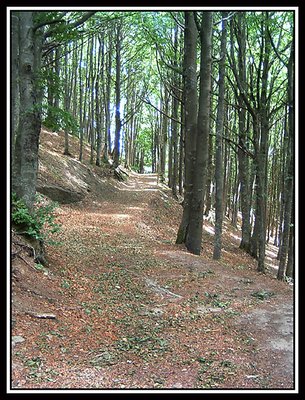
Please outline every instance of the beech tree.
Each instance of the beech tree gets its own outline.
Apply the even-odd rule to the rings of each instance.
[[[206,172],[208,157],[209,123],[210,101],[211,75],[212,17],[213,19],[213,12],[202,12],[201,17],[200,27],[198,23],[201,50],[200,55],[200,85],[198,101],[198,113],[196,116],[196,130],[191,133],[190,138],[186,139],[191,141],[190,145],[186,146],[187,157],[193,158],[191,162],[185,163],[190,170],[185,172],[185,176],[189,191],[189,201],[184,204],[184,208],[188,208],[182,218],[182,222],[178,232],[177,243],[185,242],[187,249],[195,254],[200,254],[201,250],[201,246],[203,215],[203,206],[204,192],[206,181]],[[194,39],[195,28],[193,20],[194,16],[189,19],[186,15],[186,24],[185,33],[186,37],[185,52],[185,84],[192,86],[196,81],[196,69],[194,69],[195,62],[189,65],[186,60],[188,57],[188,46],[193,50],[196,43]],[[191,113],[192,119],[188,124],[189,112],[186,108],[185,122],[187,126],[186,131],[187,136],[190,132],[190,128],[194,129],[194,124],[195,115]],[[195,104],[191,103],[189,106],[195,108]],[[193,99],[197,99],[194,95]]]
[[[184,95],[185,101],[184,105],[185,117],[185,171],[184,192],[183,213],[177,236],[176,243],[178,244],[185,243],[188,232],[189,226],[193,184],[192,183],[195,167],[196,144],[197,128],[197,118],[198,102],[196,69],[197,71],[197,30],[193,12],[185,12],[184,45],[184,59],[183,63],[184,69]]]
[[[55,32],[52,28],[44,32],[43,30],[47,25],[52,26],[55,22],[60,23],[62,19],[54,20],[48,20],[48,15],[41,13],[43,18],[36,22],[34,19],[37,13],[30,11],[19,11],[19,65],[18,74],[20,106],[18,110],[19,114],[16,118],[19,122],[18,130],[15,143],[12,177],[12,188],[18,197],[22,199],[31,211],[35,199],[38,164],[38,158],[39,138],[41,127],[42,97],[42,88],[40,84],[40,76],[43,46],[46,44],[45,40]],[[81,25],[95,13],[89,12],[70,25],[68,29],[72,29]],[[14,96],[18,94],[13,91],[13,103],[15,101]]]
[[[12,189],[17,194],[18,198],[22,198],[30,210],[32,207],[35,199],[38,165],[38,154],[39,138],[41,126],[41,108],[40,110],[41,98],[40,89],[37,83],[41,60],[41,36],[34,28],[34,17],[33,12],[27,11],[19,11],[19,64],[18,75],[20,103],[18,119],[19,121],[15,143],[12,180]],[[11,95],[18,96],[15,90]],[[17,101],[13,96],[13,103]]]
[[[219,259],[221,254],[222,240],[223,205],[223,166],[222,143],[224,121],[225,103],[225,73],[226,53],[227,31],[226,29],[228,12],[222,12],[222,27],[220,51],[219,74],[219,80],[218,82],[219,86],[218,105],[216,123],[216,144],[215,177],[216,188],[215,197],[215,238],[213,258],[215,259]]]

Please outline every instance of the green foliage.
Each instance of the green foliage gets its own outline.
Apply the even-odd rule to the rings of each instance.
[[[57,207],[57,203],[53,202],[46,202],[41,195],[36,195],[36,200],[33,211],[30,211],[22,199],[18,199],[15,193],[12,194],[12,222],[20,229],[24,231],[24,233],[37,240],[41,240],[55,244],[49,240],[49,235],[59,231],[61,225],[57,223],[55,221],[54,209]]]
[[[71,284],[68,280],[64,279],[61,284],[61,287],[65,289],[69,289],[71,285]]]
[[[79,130],[79,126],[77,122],[73,116],[69,112],[65,111],[60,108],[52,106],[46,104],[43,107],[43,113],[44,115],[43,124],[45,127],[54,131],[66,130],[70,133],[76,135]]]
[[[144,165],[149,165],[151,162],[151,157],[152,137],[152,129],[151,129],[147,127],[143,127],[139,133],[137,137],[136,142],[137,147],[139,150],[144,152]]]
[[[26,360],[25,364],[26,366],[31,368],[32,369],[37,369],[41,366],[42,362],[42,359],[39,357],[34,357],[31,359]]]
[[[270,298],[271,297],[275,295],[275,293],[273,292],[267,291],[263,289],[252,293],[251,296],[254,297],[255,297],[261,300],[265,300]]]

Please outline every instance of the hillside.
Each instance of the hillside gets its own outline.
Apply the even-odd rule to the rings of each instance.
[[[13,243],[23,243],[22,237],[13,234],[12,250],[19,253],[12,261],[12,335],[14,339],[12,347],[12,388],[25,389],[31,388],[157,389],[293,389],[293,286],[275,279],[276,262],[272,247],[268,246],[269,268],[266,275],[258,274],[254,260],[239,249],[239,230],[231,227],[229,222],[225,220],[222,257],[220,261],[212,261],[213,245],[213,225],[206,219],[203,240],[203,252],[200,257],[188,253],[183,246],[174,245],[182,209],[167,187],[159,184],[155,174],[141,175],[128,171],[129,177],[126,182],[118,182],[107,167],[100,168],[89,164],[89,148],[85,150],[84,164],[77,161],[78,148],[76,139],[70,138],[72,158],[63,155],[64,135],[42,130],[39,157],[39,191],[60,203],[56,210],[57,220],[63,226],[54,238],[60,243],[54,246],[46,245],[47,266],[38,268],[27,248]]]

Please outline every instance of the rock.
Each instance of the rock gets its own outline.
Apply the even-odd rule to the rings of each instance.
[[[18,335],[16,336],[12,336],[12,346],[16,345],[17,343],[21,343],[25,341],[25,340],[22,336],[18,336]]]
[[[72,190],[57,186],[53,185],[44,185],[38,184],[37,189],[37,191],[50,198],[51,200],[56,201],[62,204],[66,204],[78,202],[82,200],[85,196],[85,194],[81,192],[77,192]]]

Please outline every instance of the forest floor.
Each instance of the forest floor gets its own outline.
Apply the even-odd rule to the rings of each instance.
[[[56,209],[57,221],[62,224],[61,231],[55,234],[59,244],[46,246],[48,266],[35,265],[33,259],[24,251],[12,261],[12,356],[11,389],[202,389],[294,389],[293,339],[294,335],[293,306],[293,285],[276,280],[275,248],[268,246],[269,266],[266,275],[256,272],[256,262],[238,248],[240,232],[225,219],[222,257],[220,261],[213,261],[213,226],[205,219],[202,256],[189,254],[182,245],[174,245],[182,209],[166,187],[157,183],[156,174],[141,175],[130,172],[127,182],[117,182],[97,167],[82,165],[75,159],[62,155],[63,137],[43,131],[40,155],[40,182],[64,185],[83,193],[83,199],[76,203],[62,204]],[[13,245],[22,238],[13,234]],[[63,163],[65,168],[59,173]]]

